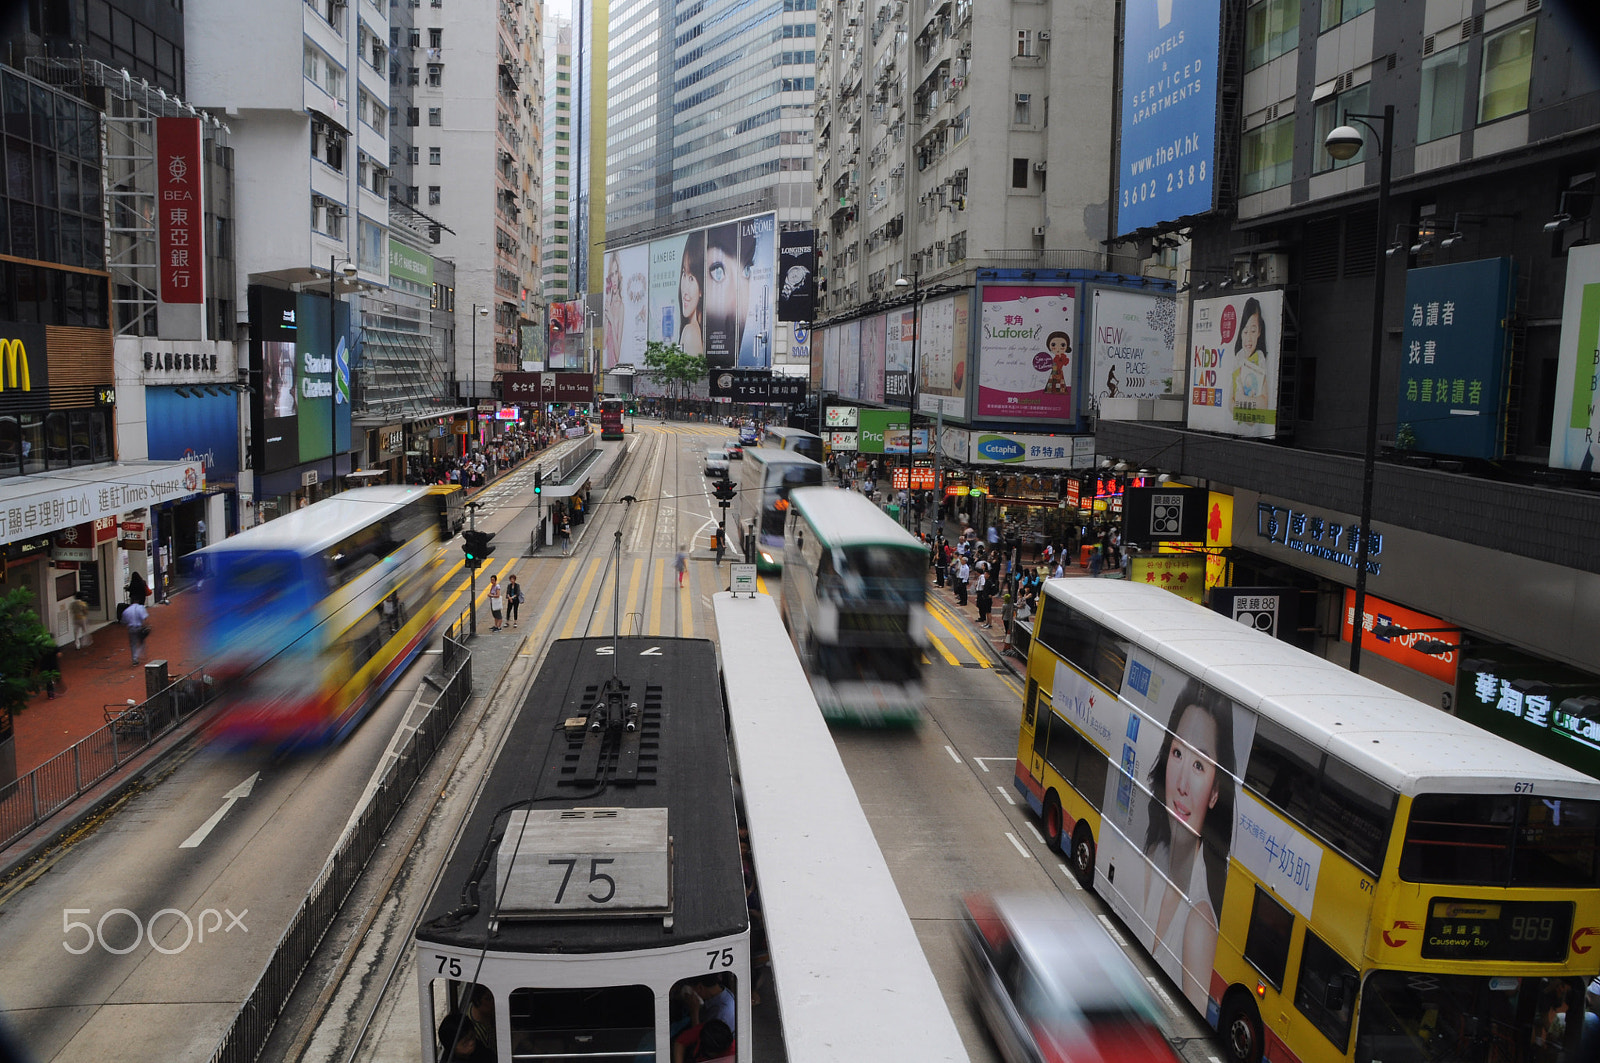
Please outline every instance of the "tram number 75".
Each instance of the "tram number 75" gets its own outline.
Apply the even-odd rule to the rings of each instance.
[[[733,948],[724,948],[720,950],[710,950],[705,953],[709,959],[708,970],[714,971],[720,966],[724,968],[730,968],[735,964]]]
[[[590,858],[589,883],[603,882],[605,886],[605,894],[597,895],[592,888],[586,895],[592,903],[602,904],[612,899],[616,893],[616,883],[612,877],[599,871],[599,866],[613,864],[616,860],[608,858]],[[562,903],[569,885],[575,867],[578,862],[577,858],[549,859],[548,865],[565,865],[566,869],[555,897],[555,903]]]

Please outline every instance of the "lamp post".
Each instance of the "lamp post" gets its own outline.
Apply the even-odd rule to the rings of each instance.
[[[1363,622],[1367,583],[1375,472],[1383,332],[1383,308],[1387,257],[1384,244],[1388,221],[1394,112],[1394,105],[1386,105],[1381,115],[1345,113],[1344,120],[1358,122],[1380,143],[1380,173],[1378,189],[1375,262],[1367,413],[1361,506],[1359,517],[1360,535],[1355,554],[1354,613],[1352,627],[1351,671],[1359,674],[1364,630]],[[1325,139],[1325,148],[1337,161],[1352,159],[1365,145],[1365,134],[1350,125],[1342,125],[1331,130]],[[1371,122],[1382,122],[1381,131],[1373,126]]]
[[[478,397],[476,393],[476,323],[479,317],[487,317],[490,307],[472,303],[471,326],[471,353],[472,365],[471,369],[472,413],[471,436],[473,440],[477,439],[479,428],[477,421],[477,407]]]
[[[337,334],[335,308],[337,278],[342,274],[346,280],[355,280],[360,268],[348,259],[336,267],[336,256],[330,256],[329,279],[329,315],[330,409],[330,474],[327,495],[334,494],[337,477],[337,409],[339,397],[339,371],[337,363]]]
[[[911,497],[911,474],[915,444],[915,421],[917,386],[917,362],[920,337],[920,271],[914,271],[909,281],[902,275],[893,283],[896,289],[911,288],[913,304],[913,335],[910,378],[908,386],[908,438],[906,462],[908,504]],[[937,443],[929,449],[936,449]],[[902,514],[903,522],[906,515]]]

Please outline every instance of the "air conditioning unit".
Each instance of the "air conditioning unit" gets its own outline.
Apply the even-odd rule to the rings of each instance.
[[[1043,225],[1033,226],[1032,233],[1033,237],[1042,238],[1046,235],[1046,226]]]
[[[1048,31],[1040,31],[1037,35],[1038,41],[1046,42],[1051,39],[1051,33]]]
[[[1047,165],[1046,161],[1040,160],[1033,163],[1033,171],[1037,173],[1045,173],[1047,169]]]

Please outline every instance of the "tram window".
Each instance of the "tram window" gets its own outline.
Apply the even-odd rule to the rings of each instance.
[[[495,1039],[496,1024],[494,995],[488,986],[459,980],[434,979],[432,996],[437,1028],[439,1059],[488,1061],[497,1059]]]
[[[733,1058],[735,1051],[734,1042],[737,1032],[736,979],[730,971],[709,972],[679,981],[672,988],[669,1001],[670,1031],[674,1049],[673,1058],[678,1059],[677,1046],[685,1047],[682,1057],[687,1060]]]
[[[634,1063],[655,1060],[656,1043],[654,995],[649,986],[631,985],[570,989],[523,988],[512,991],[509,997],[509,1022],[514,1056],[527,1056],[554,1063],[602,1058]]]
[[[1270,984],[1281,990],[1288,957],[1293,920],[1293,914],[1257,885],[1243,955]]]

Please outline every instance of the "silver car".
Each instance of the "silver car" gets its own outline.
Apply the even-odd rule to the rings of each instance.
[[[1000,894],[965,897],[960,943],[972,996],[1002,1056],[1011,1063],[1065,1063],[1076,1060],[1177,1063],[1178,1058],[1161,1030],[1159,1011],[1141,975],[1090,914],[1074,910],[1060,895]]]
[[[704,463],[704,472],[706,476],[717,476],[726,477],[729,470],[729,464],[727,454],[724,448],[720,447],[708,448]]]

